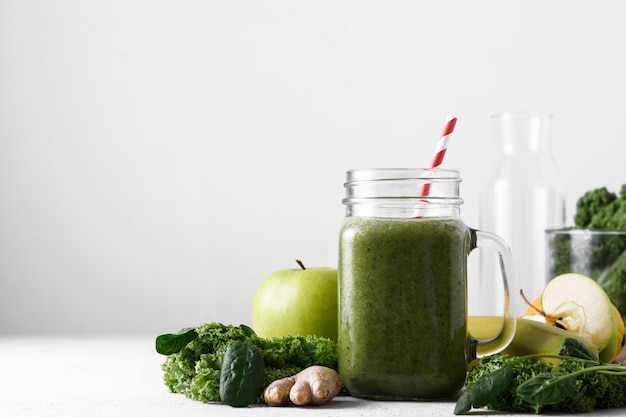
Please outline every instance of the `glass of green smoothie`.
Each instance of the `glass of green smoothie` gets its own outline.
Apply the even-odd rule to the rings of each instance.
[[[452,397],[463,387],[468,363],[476,357],[501,351],[510,343],[515,331],[514,315],[509,309],[507,280],[511,280],[513,272],[510,252],[502,239],[495,235],[468,227],[460,217],[460,207],[463,201],[459,195],[460,178],[458,170],[402,168],[396,169],[360,169],[347,172],[345,207],[346,215],[340,235],[339,280],[339,372],[349,393],[358,397],[387,400],[428,400]],[[468,333],[467,282],[467,259],[470,252],[477,247],[493,249],[501,264],[505,303],[500,334],[489,340],[477,340]]]

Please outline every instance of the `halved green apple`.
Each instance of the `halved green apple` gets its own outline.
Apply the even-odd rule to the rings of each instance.
[[[537,309],[537,314],[527,315],[524,318],[547,323],[578,335],[585,338],[597,346],[601,361],[608,362],[612,361],[618,352],[618,324],[615,318],[614,307],[604,289],[594,280],[581,274],[567,273],[556,277],[549,281],[541,295],[541,307]]]

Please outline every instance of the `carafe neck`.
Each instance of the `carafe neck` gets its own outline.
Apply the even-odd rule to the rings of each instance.
[[[521,154],[528,154],[532,153],[549,155],[552,124],[552,115],[544,113],[531,113],[499,113],[492,116],[492,120],[493,134],[501,151],[506,155]]]

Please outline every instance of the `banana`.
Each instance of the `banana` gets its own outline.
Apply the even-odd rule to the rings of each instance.
[[[502,352],[513,356],[522,356],[532,354],[552,354],[557,355],[561,350],[563,341],[567,338],[571,338],[576,339],[583,343],[597,356],[599,351],[596,346],[586,339],[570,332],[547,324],[522,318],[517,318],[517,324],[515,334],[512,341]],[[498,317],[482,316],[470,316],[469,321],[469,328],[471,335],[482,339],[495,336],[499,332],[502,325],[502,319]],[[545,361],[554,362],[555,360],[546,358]]]

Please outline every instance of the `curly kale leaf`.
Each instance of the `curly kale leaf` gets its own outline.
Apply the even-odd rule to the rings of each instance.
[[[597,278],[597,282],[603,287],[613,304],[621,312],[623,320],[626,320],[626,248],[619,257],[612,264],[608,270],[606,270]]]
[[[622,230],[626,230],[626,184],[621,187],[619,196],[603,187],[586,192],[577,202],[576,211],[574,218],[575,226],[581,229]]]
[[[466,389],[470,389],[472,385],[479,383],[484,378],[489,378],[497,371],[508,366],[512,371],[511,379],[504,389],[500,388],[500,393],[489,400],[487,404],[481,404],[492,410],[508,411],[522,413],[539,413],[543,407],[525,402],[517,393],[517,387],[532,377],[539,374],[550,372],[553,368],[550,364],[543,362],[535,362],[531,360],[520,361],[516,361],[515,358],[504,354],[498,354],[482,358],[478,365],[473,368],[467,375]]]
[[[332,340],[309,335],[305,337],[301,336],[286,336],[272,339],[256,338],[255,343],[261,350],[267,366],[274,368],[282,368],[297,367],[304,368],[314,365],[320,365],[335,369],[337,368],[337,354],[336,343]]]
[[[621,313],[624,320],[626,320],[626,236],[618,234],[556,234],[550,243],[550,275],[554,276],[570,272],[577,272],[588,276],[596,280],[605,290],[613,303]],[[604,187],[595,189],[586,193],[577,201],[576,212],[574,219],[576,228],[583,229],[626,231],[626,183],[621,188],[619,196],[609,191]]]
[[[622,407],[626,405],[626,368],[618,365],[606,365],[591,361],[573,357],[563,357],[556,366],[546,362],[536,361],[530,357],[512,357],[502,354],[497,354],[482,359],[467,375],[466,392],[476,385],[490,386],[483,381],[509,367],[512,371],[512,377],[504,389],[497,387],[496,395],[489,396],[487,404],[473,404],[477,406],[484,405],[487,409],[520,413],[549,413],[553,412],[584,413],[600,409]],[[460,414],[468,413],[469,409],[465,403],[465,408],[454,412]]]
[[[171,392],[182,393],[189,398],[205,402],[222,401],[219,394],[221,371],[225,353],[232,344],[238,341],[249,340],[261,351],[265,365],[263,388],[276,379],[293,375],[310,365],[320,365],[337,369],[337,346],[333,340],[311,336],[288,336],[270,339],[260,338],[247,326],[235,326],[218,323],[201,324],[196,330],[198,337],[191,341],[178,352],[168,355],[162,365],[164,383]]]
[[[594,214],[589,223],[588,228],[593,229],[624,230],[626,230],[626,199],[622,199],[620,198],[601,208],[598,212]]]
[[[223,357],[229,346],[234,342],[248,339],[251,334],[248,326],[235,326],[218,323],[208,323],[200,326],[195,329],[198,336],[176,353],[167,356],[162,366],[164,382],[171,392],[183,393],[189,398],[206,402],[219,401],[219,384]]]
[[[188,398],[204,402],[213,402],[220,401],[220,393],[219,395],[221,372],[221,365],[223,357],[215,354],[202,354],[196,363],[194,371],[189,377],[189,383],[186,389],[177,391],[171,390],[174,392],[184,393]],[[167,370],[164,368],[165,377],[167,377]]]
[[[255,344],[261,349],[265,363],[265,376],[264,387],[268,385],[275,380],[294,375],[303,369],[313,365],[325,366],[337,370],[337,343],[329,339],[312,336],[284,336],[284,337],[268,339],[257,337],[253,339]]]
[[[556,276],[573,271],[572,270],[571,262],[572,256],[572,235],[563,233],[565,234],[557,234],[552,237],[549,244],[550,254],[550,276]]]
[[[576,228],[589,228],[593,218],[606,207],[616,200],[617,196],[613,193],[608,191],[605,186],[586,192],[577,202],[574,220]]]

